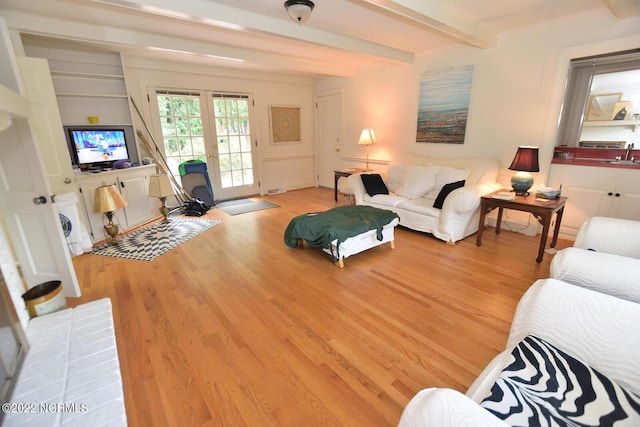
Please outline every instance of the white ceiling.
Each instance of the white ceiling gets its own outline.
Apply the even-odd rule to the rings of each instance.
[[[143,57],[169,57],[174,60],[264,70],[289,72],[312,75],[352,76],[361,68],[383,63],[411,64],[416,56],[456,44],[466,44],[482,49],[495,47],[499,33],[604,7],[619,19],[640,15],[640,0],[315,0],[315,7],[308,21],[300,26],[290,20],[283,6],[283,0],[0,0],[0,13],[6,16],[11,28],[19,28],[23,33],[61,38],[100,46]]]

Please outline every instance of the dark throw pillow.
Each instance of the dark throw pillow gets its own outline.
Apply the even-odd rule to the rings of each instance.
[[[380,174],[362,174],[361,176],[362,182],[368,195],[373,196],[377,194],[389,194],[389,191],[384,182]]]
[[[465,183],[465,180],[461,180],[456,182],[445,184],[439,193],[434,202],[433,207],[438,209],[442,209],[444,201],[449,194],[454,190],[458,188],[464,187]]]

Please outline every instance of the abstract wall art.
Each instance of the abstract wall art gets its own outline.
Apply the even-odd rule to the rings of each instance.
[[[422,143],[464,144],[473,70],[472,64],[466,66],[426,72],[421,74],[416,142]]]

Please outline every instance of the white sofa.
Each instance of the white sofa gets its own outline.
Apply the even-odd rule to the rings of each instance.
[[[573,247],[566,248],[558,252],[554,257],[550,266],[550,277],[640,303],[640,221],[636,221],[604,217],[591,217],[582,224],[578,232]]]
[[[575,425],[613,425],[611,418],[621,414],[627,418],[614,425],[635,426],[640,425],[640,337],[636,330],[640,322],[640,304],[553,279],[542,279],[533,284],[518,304],[505,350],[491,361],[465,394],[450,389],[430,388],[419,392],[405,408],[399,423],[399,427],[454,426],[562,425],[576,421]],[[541,347],[546,351],[517,352],[531,335],[548,343],[557,350]],[[577,370],[559,352],[565,352],[587,368]],[[587,378],[590,388],[578,378]],[[593,389],[597,398],[591,398]],[[602,375],[595,375],[594,370]]]
[[[391,164],[386,171],[365,172],[364,174],[380,174],[390,194],[368,194],[362,181],[361,174],[354,174],[348,177],[348,184],[354,194],[356,205],[367,205],[396,212],[400,217],[400,225],[419,231],[433,234],[437,238],[452,244],[476,232],[478,228],[480,196],[501,189],[501,185],[496,182],[500,167],[496,160],[487,158],[435,159],[408,156],[406,160]],[[434,203],[444,185],[465,179],[464,187],[453,190],[445,199],[441,209],[434,207]]]

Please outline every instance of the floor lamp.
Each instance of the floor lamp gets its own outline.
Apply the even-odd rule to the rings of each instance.
[[[106,184],[96,188],[94,202],[94,211],[97,212],[104,213],[108,220],[108,223],[104,227],[106,234],[111,237],[111,243],[114,244],[118,243],[117,237],[119,233],[119,225],[113,223],[113,218],[114,212],[127,206],[127,203],[122,196],[114,184]]]
[[[366,145],[367,151],[366,162],[366,166],[365,171],[370,171],[369,164],[369,146],[376,142],[376,138],[374,130],[371,128],[363,129],[357,145]]]

